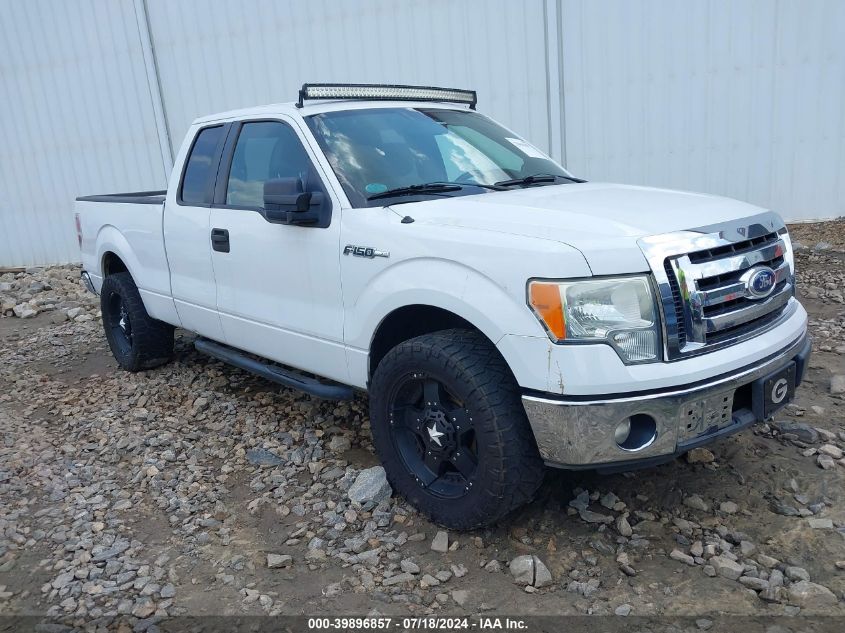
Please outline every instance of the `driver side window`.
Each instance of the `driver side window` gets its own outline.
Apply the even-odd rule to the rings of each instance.
[[[226,205],[264,208],[264,182],[280,178],[298,178],[302,184],[302,189],[308,191],[309,180],[315,179],[310,159],[295,132],[286,124],[274,121],[246,122],[241,128],[232,158],[226,191]]]

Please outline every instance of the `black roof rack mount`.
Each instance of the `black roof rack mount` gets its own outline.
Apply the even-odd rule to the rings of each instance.
[[[354,84],[304,83],[299,92],[299,99],[296,104],[297,108],[302,108],[305,100],[339,99],[344,100],[363,100],[420,101],[464,103],[474,110],[477,103],[477,91],[471,90],[437,87],[382,84]]]

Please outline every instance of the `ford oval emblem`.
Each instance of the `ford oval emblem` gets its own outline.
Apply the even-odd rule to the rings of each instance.
[[[753,299],[759,299],[767,297],[773,292],[776,284],[776,274],[772,269],[766,266],[759,266],[751,269],[742,276],[742,280],[745,284],[746,288],[746,296]]]

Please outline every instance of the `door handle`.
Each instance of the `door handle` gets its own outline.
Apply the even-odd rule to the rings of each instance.
[[[229,233],[227,229],[213,228],[211,232],[211,241],[213,250],[215,251],[228,253],[230,250]]]

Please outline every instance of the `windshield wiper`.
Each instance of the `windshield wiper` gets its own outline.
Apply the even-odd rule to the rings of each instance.
[[[476,183],[466,183],[442,181],[432,182],[412,185],[391,189],[369,196],[366,200],[373,200],[397,196],[425,194],[439,195],[461,190],[465,187],[477,187],[495,190],[504,190],[501,186]]]
[[[582,183],[587,181],[564,175],[542,174],[535,174],[521,178],[496,182],[495,186],[508,188],[509,187],[523,185],[522,186],[543,183],[551,183],[555,182],[559,179],[564,179],[573,182]]]

